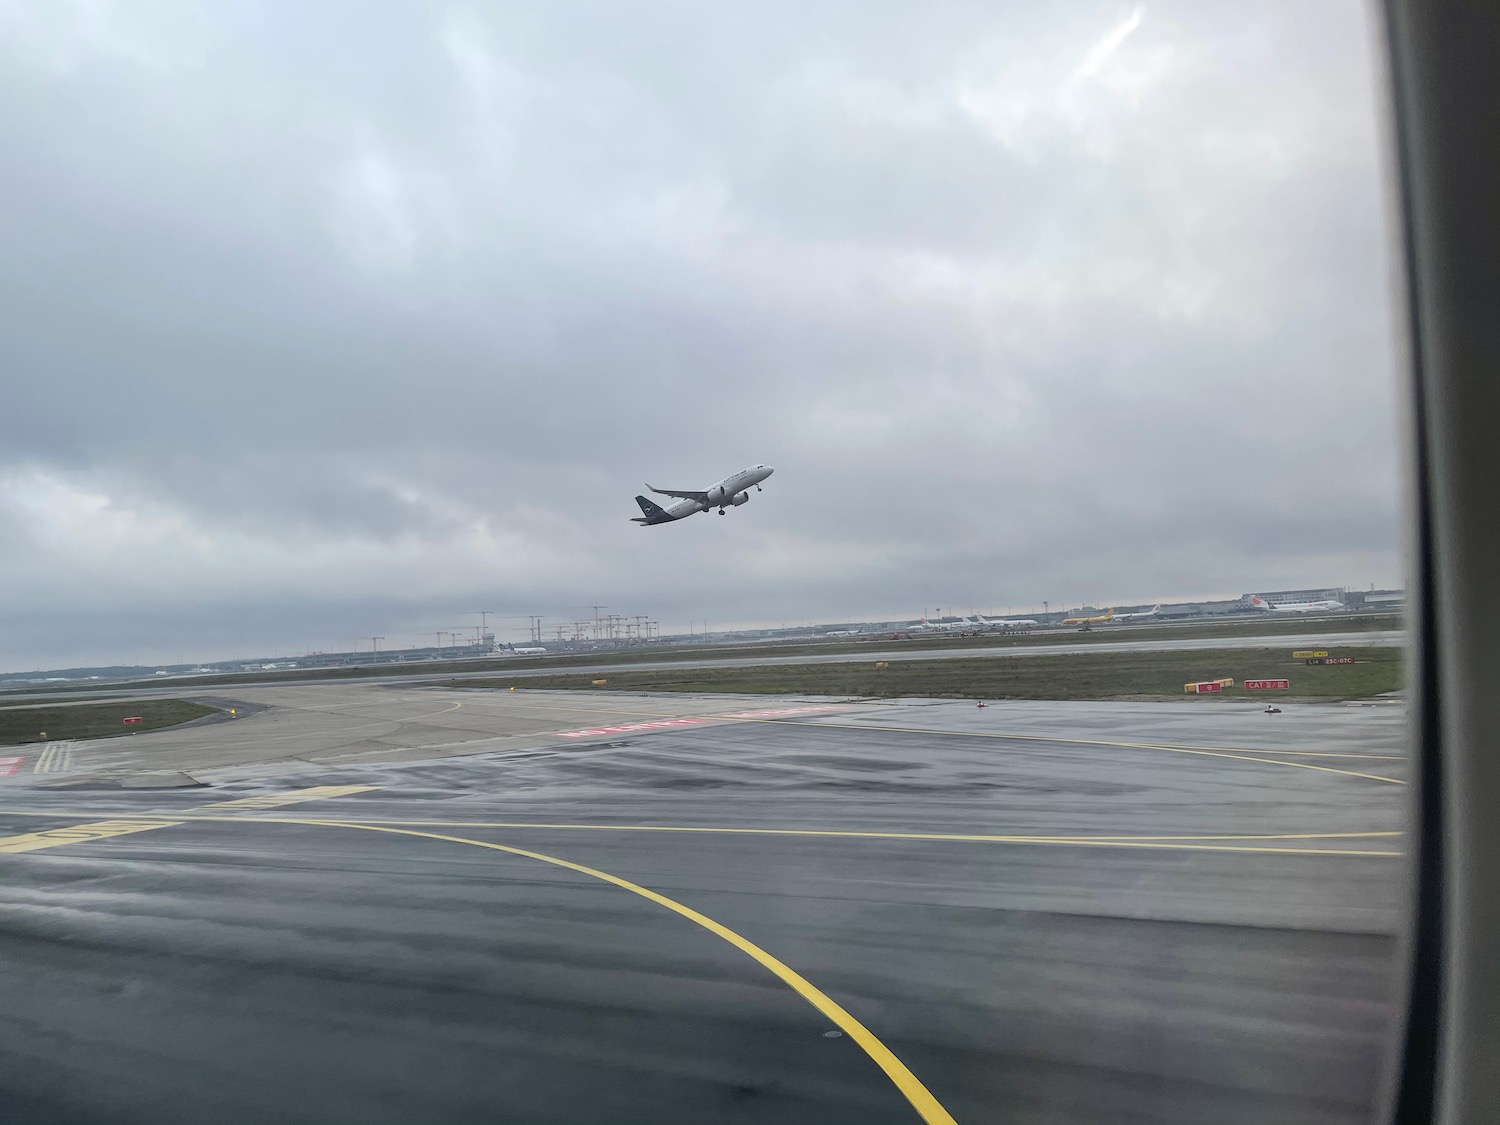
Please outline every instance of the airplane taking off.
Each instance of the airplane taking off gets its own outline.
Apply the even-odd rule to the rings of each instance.
[[[748,488],[754,486],[757,491],[762,491],[760,484],[775,472],[771,466],[757,465],[738,472],[703,491],[659,489],[647,484],[648,491],[676,498],[678,502],[664,509],[646,497],[639,495],[635,498],[643,513],[643,517],[635,517],[632,521],[645,526],[651,526],[674,521],[717,507],[720,515],[725,514],[726,507],[743,505],[749,501]]]
[[[1346,609],[1344,603],[1336,600],[1323,600],[1308,602],[1275,604],[1257,595],[1252,595],[1248,600],[1249,605],[1258,610],[1273,612],[1289,613],[1327,612]]]

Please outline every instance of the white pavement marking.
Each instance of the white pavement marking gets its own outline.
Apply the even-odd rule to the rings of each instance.
[[[75,743],[71,741],[58,741],[45,744],[33,767],[33,772],[46,774],[72,772]]]

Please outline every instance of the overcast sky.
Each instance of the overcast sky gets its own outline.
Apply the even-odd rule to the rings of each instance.
[[[0,1],[0,670],[349,648],[359,636],[413,644],[489,611],[573,621],[595,603],[677,628],[760,624],[1147,601],[1290,586],[1400,584],[1398,422],[1379,86],[1369,15],[1359,3],[850,3],[214,4]],[[746,507],[647,530],[630,522],[642,483],[695,489],[758,461],[777,473]],[[525,637],[525,621],[500,621],[501,637]]]

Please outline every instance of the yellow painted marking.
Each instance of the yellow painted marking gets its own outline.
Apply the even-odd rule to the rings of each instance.
[[[807,836],[871,839],[929,840],[968,842],[1052,842],[1082,840],[1094,842],[1149,841],[1192,842],[1205,841],[1319,840],[1397,838],[1405,834],[1397,831],[1368,832],[1207,835],[1171,835],[1105,834],[1088,836],[1059,834],[963,834],[880,832],[874,831],[695,826],[584,824],[533,822],[488,822],[398,819],[386,820],[367,818],[310,818],[330,823],[425,827],[499,828],[764,835]],[[278,822],[277,818],[254,818],[258,822]]]
[[[1259,762],[1365,779],[1399,785],[1406,784],[1401,779],[1303,762],[1286,761],[1278,758],[1256,757],[1219,751],[1201,750],[1170,746],[1149,746],[1143,744],[1141,748],[1193,755],[1207,756],[1253,762]]]
[[[1303,762],[1286,761],[1278,758],[1250,757],[1245,755],[1279,753],[1273,750],[1242,751],[1120,741],[978,731],[946,730],[793,720],[764,719],[747,721],[779,722],[783,725],[796,725],[881,732],[910,733],[945,736],[1027,741],[1152,750],[1264,763],[1353,777],[1400,785],[1406,784],[1401,779]]]
[[[473,839],[398,828],[345,822],[308,821],[304,823],[405,835],[484,848],[539,861],[604,881],[667,908],[741,950],[784,982],[858,1044],[883,1071],[928,1125],[956,1125],[955,1120],[908,1068],[880,1040],[843,1007],[779,959],[729,928],[677,901],[612,874],[549,855]]]
[[[1394,754],[1363,754],[1339,752],[1324,752],[1262,749],[1258,748],[1207,748],[1219,751],[1254,754],[1272,753],[1289,757],[1302,757],[1365,760],[1376,760],[1405,761],[1409,760],[1408,755]]]
[[[365,792],[381,787],[367,785],[321,786],[264,795],[192,807],[188,812],[210,811],[215,812],[227,809],[241,809],[246,810],[267,809]]]
[[[1346,849],[1282,848],[1259,846],[1211,846],[1223,841],[1291,841],[1399,839],[1404,833],[1392,831],[1371,832],[1214,835],[1115,835],[918,833],[845,830],[696,826],[633,825],[532,822],[488,822],[411,819],[247,817],[206,815],[192,808],[181,813],[163,814],[185,822],[288,824],[316,823],[379,826],[442,827],[539,830],[669,833],[838,838],[1027,845],[1149,847],[1165,849],[1264,852],[1278,852],[1284,854],[1401,856],[1398,851],[1358,851]],[[88,819],[99,813],[50,810],[0,809],[0,816]],[[234,806],[234,802],[198,807],[211,810]]]
[[[27,852],[69,844],[80,843],[170,826],[177,822],[165,820],[122,820],[102,821],[47,830],[39,832],[0,838],[0,853],[12,853]]]
[[[326,818],[218,817],[210,815],[184,815],[182,820],[245,823],[317,824],[374,827],[405,826],[676,833],[867,839],[1091,847],[1139,848],[1159,850],[1237,852],[1306,855],[1400,857],[1400,851],[1333,848],[1283,847],[1215,844],[1215,840],[1274,840],[1359,839],[1400,836],[1400,833],[1290,834],[1283,836],[1102,836],[961,834],[678,826],[562,824],[535,822],[488,822],[405,820],[379,820],[360,818]]]

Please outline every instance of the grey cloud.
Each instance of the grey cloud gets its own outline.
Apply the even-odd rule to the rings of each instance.
[[[106,549],[0,493],[0,530],[9,549],[3,664],[109,655],[118,638],[45,642],[19,623],[90,606],[152,604],[139,641],[287,643],[288,606],[305,633],[417,629],[470,604],[567,616],[574,603],[602,601],[684,623],[912,612],[941,598],[980,607],[1231,590],[1267,583],[1399,581],[1390,261],[1366,12],[1354,3],[1318,7],[1156,4],[1095,76],[1074,77],[1087,52],[1129,13],[1122,6],[856,5],[468,8],[326,5],[304,12],[189,7],[154,20],[122,5],[89,26],[48,10],[0,29],[0,352],[11,384],[0,417],[0,477],[65,481],[141,518]],[[642,482],[692,485],[758,460],[779,466],[766,494],[732,516],[643,533],[627,521]],[[190,560],[192,609],[174,617],[154,578]]]

